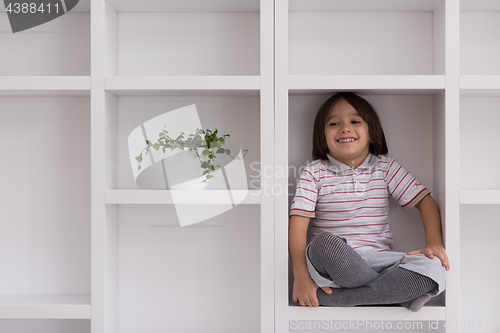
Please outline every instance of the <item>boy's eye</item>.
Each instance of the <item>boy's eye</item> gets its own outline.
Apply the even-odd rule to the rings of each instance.
[[[330,126],[336,126],[339,124],[337,123],[333,122],[335,123],[330,123],[329,127]]]
[[[362,122],[355,120],[350,122],[353,124],[358,124]]]

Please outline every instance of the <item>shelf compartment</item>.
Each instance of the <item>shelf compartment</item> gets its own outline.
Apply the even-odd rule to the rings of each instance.
[[[419,312],[412,312],[407,309],[400,306],[368,306],[346,307],[325,307],[321,306],[316,308],[304,307],[295,304],[288,306],[289,320],[326,321],[380,321],[443,321],[446,319],[445,312],[445,307],[434,300],[430,300]]]
[[[176,197],[174,202],[171,191],[167,190],[107,190],[105,193],[105,204],[175,204],[202,204],[233,204],[226,190],[209,190],[195,191],[197,190],[176,191]],[[245,199],[239,204],[249,204],[251,205],[260,204],[260,190],[250,190],[247,194]],[[232,190],[231,193],[238,197],[245,195],[246,191],[240,190]]]
[[[500,190],[460,190],[460,204],[500,204]]]
[[[10,268],[0,276],[0,295],[18,294],[41,295],[69,295],[90,294],[90,168],[90,98],[86,96],[41,96],[7,97],[1,96],[0,101],[0,150],[8,153],[8,159],[2,166],[3,182],[0,197],[2,203],[1,218],[4,229],[0,235],[0,265]]]
[[[120,76],[109,76],[105,78],[105,89],[110,92],[118,96],[131,95],[171,95],[188,94],[192,95],[199,94],[211,95],[216,94],[245,95],[258,95],[260,90],[260,76],[177,76],[163,77],[157,76],[153,77],[149,76],[134,77]]]
[[[474,319],[474,327],[469,326],[461,331],[472,331],[492,333],[500,331],[500,321],[498,321],[498,309],[496,305],[496,296],[500,294],[500,288],[497,277],[500,273],[500,265],[492,256],[500,251],[500,245],[496,236],[500,233],[500,226],[498,216],[500,216],[500,205],[460,205],[460,212],[460,285],[460,314],[463,319]]]
[[[289,89],[292,94],[303,93],[312,93],[338,91],[367,92],[371,91],[373,92],[389,94],[423,94],[427,95],[445,89],[445,79],[444,75],[351,75],[333,75],[329,76],[325,75],[318,76],[292,75],[289,78]]]
[[[492,1],[473,1],[466,2],[460,13],[460,75],[500,75],[500,64],[498,61],[500,54],[500,7],[497,1],[494,6]],[[473,11],[465,11],[464,8]],[[461,4],[465,2],[461,1]]]
[[[459,117],[460,125],[460,152],[460,186],[461,190],[475,189],[490,190],[495,190],[500,188],[500,177],[497,173],[485,172],[485,169],[491,169],[500,164],[500,156],[494,153],[495,149],[500,143],[498,135],[498,129],[496,124],[500,121],[500,96],[466,96],[462,95],[460,98],[460,112]]]
[[[227,8],[234,8],[235,11],[201,11],[196,9],[196,2],[177,5],[171,1],[164,4],[160,2],[145,1],[134,5],[130,2],[120,1],[112,1],[106,4],[106,75],[133,76],[185,76],[260,75],[260,18],[259,3],[254,1],[248,6],[240,7],[241,1]],[[202,7],[212,4],[219,8],[220,3],[208,1]],[[186,9],[180,12],[178,7]]]
[[[180,94],[176,91],[173,95],[164,96],[134,95],[117,96],[109,92],[106,93],[106,108],[105,112],[106,136],[106,190],[134,189],[142,190],[135,182],[133,168],[137,168],[135,160],[133,166],[129,155],[128,138],[131,132],[140,125],[158,116],[177,109],[195,104],[200,124],[194,127],[200,126],[204,129],[212,129],[217,128],[219,134],[231,134],[226,142],[238,146],[241,150],[250,149],[244,160],[247,178],[247,190],[260,190],[260,95],[227,95],[225,91],[220,91],[213,94],[198,94],[197,92],[185,91],[186,94]],[[172,136],[177,136],[179,131],[179,124],[168,124],[167,129]],[[209,182],[207,190],[220,189],[216,182]],[[162,174],[158,179],[159,183],[166,184]],[[187,126],[185,120],[178,120]],[[155,141],[154,137],[147,140]],[[246,188],[240,187],[233,190]],[[193,122],[198,120],[192,118]]]
[[[295,75],[421,75],[444,74],[444,1],[358,1],[354,2],[336,1],[313,1],[309,2],[289,1],[288,18],[281,17],[282,8],[277,8],[277,19],[282,22],[288,19],[289,49],[289,73]]]
[[[0,295],[0,319],[90,319],[91,310],[90,303],[90,296],[83,296],[79,295],[69,296],[57,296],[53,295],[49,296],[21,295]]]
[[[117,297],[108,304],[116,309],[116,317],[107,314],[109,321],[116,321],[116,331],[122,333],[142,331],[155,331],[160,327],[169,332],[220,332],[222,327],[227,331],[236,331],[243,326],[250,332],[259,331],[260,327],[260,228],[259,218],[260,207],[253,205],[242,205],[193,227],[178,228],[174,208],[168,205],[147,205],[141,206],[119,205],[107,205],[108,219],[106,224],[116,226],[107,230],[116,237],[116,244],[108,244],[108,248],[116,254],[116,281],[108,281],[109,285],[116,289]],[[237,308],[231,300],[235,292],[245,299]],[[188,301],[201,295],[206,299],[210,299],[210,306],[205,302],[194,302]],[[188,314],[197,320],[186,320]]]
[[[0,44],[8,47],[8,51],[0,53],[0,76],[85,76],[90,75],[90,13],[71,11],[56,19],[35,27],[15,33],[12,32],[6,11],[0,13]],[[80,1],[86,3],[90,1]]]
[[[372,91],[364,91],[359,95],[366,99],[376,110],[383,127],[389,150],[389,156],[393,158],[429,189],[442,210],[444,206],[444,149],[445,143],[443,134],[445,109],[444,107],[445,93],[444,89],[432,90],[428,93],[412,94],[391,94],[383,89]],[[302,169],[313,160],[311,154],[314,118],[318,109],[334,92],[325,90],[321,95],[315,92],[299,94],[290,88],[288,99],[288,184],[297,184]],[[404,308],[385,307],[325,308],[313,309],[319,312],[296,306],[289,306],[290,319],[299,320],[335,320],[354,319],[367,320],[372,319],[397,320],[406,318],[406,320],[444,320],[444,293],[434,299],[435,305],[424,308],[417,315]],[[425,247],[425,234],[417,209],[413,209],[405,213],[395,201],[391,199],[389,215],[391,230],[394,235],[394,251],[406,252]],[[288,206],[278,207],[284,219],[288,214],[290,205],[295,193],[295,186],[289,186]],[[288,270],[288,280],[293,282],[293,272],[290,264]],[[437,77],[438,88],[442,88],[441,78]],[[443,219],[443,226],[447,221]]]
[[[90,76],[54,76],[50,77],[38,76],[4,76],[0,78],[0,95],[5,96],[25,96],[27,95],[46,96],[81,95],[90,95]]]

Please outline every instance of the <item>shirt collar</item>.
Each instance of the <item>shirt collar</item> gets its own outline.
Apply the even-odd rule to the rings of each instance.
[[[326,161],[326,165],[328,169],[334,172],[339,172],[347,170],[352,169],[352,168],[345,164],[332,157],[331,155],[327,154],[328,160]],[[369,153],[367,157],[365,159],[357,168],[357,170],[369,169],[376,165],[380,160],[378,157]]]

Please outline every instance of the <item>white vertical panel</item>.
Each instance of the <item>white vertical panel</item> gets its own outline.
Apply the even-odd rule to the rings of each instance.
[[[445,36],[446,58],[446,66],[445,127],[446,143],[445,147],[446,181],[446,195],[443,219],[445,226],[445,243],[450,263],[450,270],[447,274],[446,309],[447,321],[460,320],[460,254],[459,192],[459,70],[459,0],[447,0],[445,11],[446,32]],[[447,333],[460,332],[460,327],[447,326]]]
[[[261,78],[260,101],[260,112],[261,154],[260,158],[261,164],[260,172],[261,196],[260,221],[261,252],[260,256],[261,266],[261,333],[274,332],[275,319],[274,314],[274,302],[275,298],[274,287],[275,278],[274,267],[274,196],[264,190],[273,187],[274,181],[273,171],[274,167],[274,55],[274,32],[274,1],[260,0],[260,72]]]
[[[444,214],[446,187],[446,175],[445,152],[446,154],[445,146],[446,142],[445,131],[445,92],[437,94],[433,97],[433,131],[434,141],[433,139],[434,147],[433,155],[434,163],[434,187],[433,196],[440,208],[442,214]],[[444,228],[444,221],[442,221],[443,225]]]
[[[105,281],[106,277],[105,270],[105,223],[106,219],[104,199],[105,177],[105,119],[104,115],[105,103],[104,80],[104,51],[105,21],[105,1],[91,0],[92,13],[91,18],[91,149],[91,238],[91,256],[92,260],[91,275],[91,306],[92,312],[91,329],[92,333],[105,333]]]
[[[112,6],[105,2],[105,69],[105,75],[112,76],[118,75],[118,15],[116,10]]]
[[[433,75],[441,75],[445,74],[445,29],[446,25],[445,18],[445,3],[444,1],[433,11],[433,32],[434,36],[433,41],[434,45],[433,46],[434,57],[433,66]]]
[[[105,208],[104,244],[105,242],[104,265],[105,263],[104,281],[105,299],[103,312],[105,316],[104,325],[104,332],[109,333],[118,333],[118,248],[118,205],[106,205]]]
[[[446,222],[445,218],[446,182],[446,146],[445,119],[446,115],[445,100],[445,90],[433,96],[433,123],[432,127],[433,133],[433,164],[434,190],[432,191],[432,195],[439,207],[441,216],[443,243],[446,248]],[[445,304],[446,292],[436,297],[440,304]]]
[[[118,118],[118,99],[116,95],[106,92],[105,95],[105,109],[104,111],[105,133],[105,189],[109,190],[118,188],[117,174],[118,150],[117,136]]]
[[[288,288],[288,205],[287,186],[288,176],[286,170],[288,170],[288,14],[288,0],[275,0],[275,7],[275,119],[275,147],[275,164],[276,170],[283,170],[275,178],[275,185],[274,189],[275,195],[275,333],[288,333],[288,305],[289,301]]]

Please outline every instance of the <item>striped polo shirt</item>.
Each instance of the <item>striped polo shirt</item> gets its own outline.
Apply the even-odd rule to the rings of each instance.
[[[427,195],[431,192],[392,158],[382,155],[378,157],[369,153],[361,164],[355,170],[327,154],[328,160],[319,159],[310,163],[302,172],[291,207],[290,215],[298,215],[310,218],[311,235],[315,236],[325,231],[344,237],[349,245],[357,251],[365,251],[369,250],[384,251],[392,250],[393,243],[388,216],[389,208],[389,196],[393,197],[402,207],[406,211],[414,206]]]

